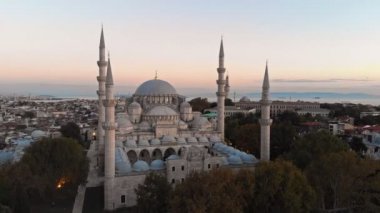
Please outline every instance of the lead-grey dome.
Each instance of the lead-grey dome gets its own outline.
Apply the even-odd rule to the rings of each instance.
[[[150,95],[173,95],[177,94],[176,90],[175,89],[172,85],[165,81],[157,79],[152,79],[154,80],[149,80],[141,84],[137,89],[135,93],[135,95],[143,96],[145,95],[149,96]]]

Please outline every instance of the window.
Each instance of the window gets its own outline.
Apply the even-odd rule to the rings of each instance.
[[[175,167],[172,167],[172,171],[175,171]]]
[[[182,171],[184,171],[184,166],[181,166]]]
[[[121,198],[121,203],[125,203],[125,195],[122,195]]]
[[[181,182],[183,183],[184,182],[184,178],[181,178]]]
[[[217,164],[216,167],[219,168],[219,164]]]
[[[208,163],[208,169],[212,168],[211,167],[210,163],[209,165]]]
[[[171,182],[173,185],[175,183],[175,179],[172,179]]]

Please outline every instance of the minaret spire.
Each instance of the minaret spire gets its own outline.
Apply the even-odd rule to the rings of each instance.
[[[271,102],[269,99],[269,91],[270,87],[269,83],[268,64],[266,61],[266,65],[264,77],[262,91],[262,98],[260,102],[261,104],[261,118],[259,121],[261,128],[261,146],[260,157],[262,161],[269,161],[270,159],[270,126],[272,123],[272,119],[270,119],[270,108]]]
[[[104,37],[103,26],[102,26],[100,38],[99,51],[99,59],[97,62],[97,64],[99,68],[99,75],[97,76],[98,86],[97,95],[98,93],[98,123],[96,139],[97,139],[97,144],[96,148],[98,152],[98,166],[99,168],[103,168],[104,158],[104,130],[102,126],[105,120],[105,112],[103,104],[103,100],[105,99],[105,95],[106,85],[105,86],[106,80],[106,75],[107,63],[106,58],[105,41]]]
[[[217,120],[217,131],[220,132],[221,140],[224,141],[224,123],[225,95],[226,97],[225,89],[226,81],[224,77],[224,74],[226,70],[224,66],[224,56],[223,37],[221,40],[219,54],[219,66],[217,69],[218,74],[218,78],[216,82],[218,87],[218,89],[216,93],[217,97],[217,113],[218,111]]]
[[[103,105],[105,109],[105,120],[103,126],[105,133],[104,164],[104,177],[105,175],[104,184],[104,206],[106,211],[110,211],[114,209],[114,199],[113,201],[114,193],[114,189],[115,167],[115,139],[116,141],[115,132],[116,127],[115,118],[115,107],[116,103],[114,97],[114,91],[112,71],[111,65],[110,58],[108,58],[108,62],[106,80],[105,84],[106,88],[106,97],[103,101]]]

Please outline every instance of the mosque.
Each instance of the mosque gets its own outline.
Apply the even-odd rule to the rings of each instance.
[[[99,67],[99,74],[97,78],[99,85],[97,93],[99,99],[98,112],[99,116],[96,147],[99,165],[104,171],[104,207],[107,212],[123,207],[136,206],[136,199],[135,188],[144,182],[146,176],[151,172],[156,172],[165,176],[169,183],[176,184],[182,182],[191,171],[206,171],[226,167],[235,170],[243,168],[253,169],[258,161],[255,156],[236,149],[224,143],[224,101],[229,84],[226,88],[223,41],[221,41],[219,55],[219,66],[217,70],[217,118],[209,120],[201,116],[201,112],[194,112],[184,96],[180,95],[170,83],[156,77],[141,84],[133,94],[132,99],[123,112],[115,113],[114,85],[110,57],[106,60],[104,33],[102,28],[99,49],[99,59],[97,63]],[[261,102],[262,106],[260,123],[261,127],[261,160],[269,161],[269,136],[270,126],[272,121],[269,116],[270,103],[269,98],[269,86],[268,69],[266,65]]]

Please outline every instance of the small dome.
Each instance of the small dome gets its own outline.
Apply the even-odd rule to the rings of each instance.
[[[133,109],[141,108],[141,106],[138,102],[134,101],[128,106],[128,108]]]
[[[175,154],[174,154],[170,155],[167,159],[168,160],[177,160],[181,158],[177,155]]]
[[[155,139],[151,139],[150,142],[151,145],[161,145],[161,141],[157,138],[153,138]]]
[[[186,142],[185,138],[181,137],[177,138],[177,143],[180,144],[186,144]]]
[[[38,130],[34,130],[31,134],[32,138],[35,139],[39,139],[46,136],[46,133],[44,131]]]
[[[199,138],[199,142],[202,143],[208,143],[209,141],[207,137],[203,136]]]
[[[14,157],[14,152],[8,151],[0,151],[0,166],[5,163],[12,161]]]
[[[137,161],[133,164],[133,170],[139,172],[144,171],[148,171],[150,168],[148,164],[145,161],[139,160]]]
[[[241,165],[242,163],[242,161],[240,157],[235,155],[232,155],[227,158],[229,159],[227,159],[229,164],[232,165]]]
[[[159,159],[155,159],[157,160],[153,160],[151,163],[150,168],[152,170],[161,170],[165,168],[165,164],[164,161],[163,161]]]
[[[222,157],[221,161],[222,165],[228,165],[229,163],[226,157]]]
[[[150,146],[150,145],[148,141],[149,140],[143,139],[139,139],[138,144],[138,146]]]
[[[191,108],[191,105],[187,102],[185,101],[181,103],[180,106],[181,110],[183,108]]]
[[[243,96],[240,100],[240,102],[250,102],[250,100],[247,96]]]
[[[127,113],[118,113],[116,116],[116,121],[118,130],[123,133],[125,133],[133,130],[133,126],[129,118]]]
[[[144,121],[140,123],[139,128],[141,130],[150,130],[151,126],[150,125],[147,121]]]
[[[187,139],[188,143],[197,143],[198,142],[196,138],[194,137],[188,137]]]
[[[178,113],[174,110],[166,106],[156,106],[152,108],[146,115],[155,116],[165,116],[174,115],[178,115]]]
[[[141,84],[137,89],[134,95],[144,96],[159,95],[173,95],[177,94],[177,93],[175,89],[172,85],[165,81],[157,79],[152,79],[154,80],[149,80]]]
[[[137,145],[135,140],[133,139],[128,139],[126,142],[126,147],[131,148],[137,148]]]
[[[173,143],[177,142],[176,141],[174,137],[169,135],[165,135],[161,140],[162,144]]]

